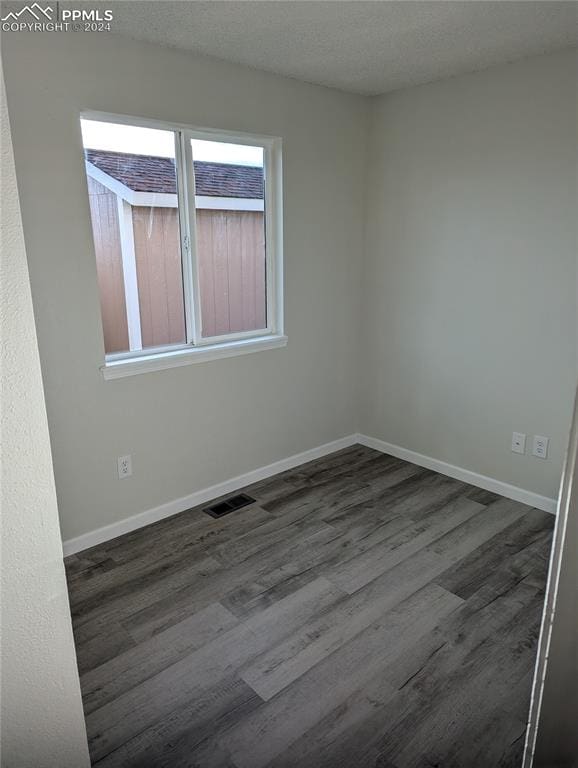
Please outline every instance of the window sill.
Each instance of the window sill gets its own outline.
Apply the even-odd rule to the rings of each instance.
[[[121,360],[110,361],[100,367],[105,380],[109,380],[176,367],[273,349],[286,347],[288,339],[283,335],[277,335],[245,339],[208,346],[182,349]]]

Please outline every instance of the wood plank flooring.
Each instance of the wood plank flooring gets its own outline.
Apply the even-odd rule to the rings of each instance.
[[[520,767],[553,525],[553,516],[361,446],[355,446],[244,489],[257,503],[215,520],[197,508],[65,559],[91,757],[97,768],[508,768]]]

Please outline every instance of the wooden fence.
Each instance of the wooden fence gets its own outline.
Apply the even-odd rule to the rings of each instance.
[[[200,280],[202,332],[205,337],[266,327],[266,319],[264,223],[262,211],[199,209],[197,213],[197,250]],[[185,337],[183,287],[177,209],[162,207],[132,207],[132,217],[142,343],[143,347],[183,342]],[[129,347],[117,195],[89,177],[89,191],[106,353],[126,351]]]
[[[117,196],[105,187],[89,177],[88,183],[92,225],[96,256],[98,282],[105,346],[106,352],[128,351],[129,347],[128,331],[122,261]]]

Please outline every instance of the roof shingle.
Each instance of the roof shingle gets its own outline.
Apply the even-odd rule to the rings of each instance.
[[[101,150],[87,149],[85,153],[87,161],[136,192],[176,193],[175,163],[172,158],[150,156],[113,152]],[[196,194],[206,196],[263,199],[263,169],[258,167],[194,161]]]

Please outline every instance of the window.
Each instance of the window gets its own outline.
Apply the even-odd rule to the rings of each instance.
[[[281,253],[280,139],[228,134],[108,116],[82,115],[81,124],[102,318],[106,361],[103,371],[107,378],[286,344],[282,326]]]

